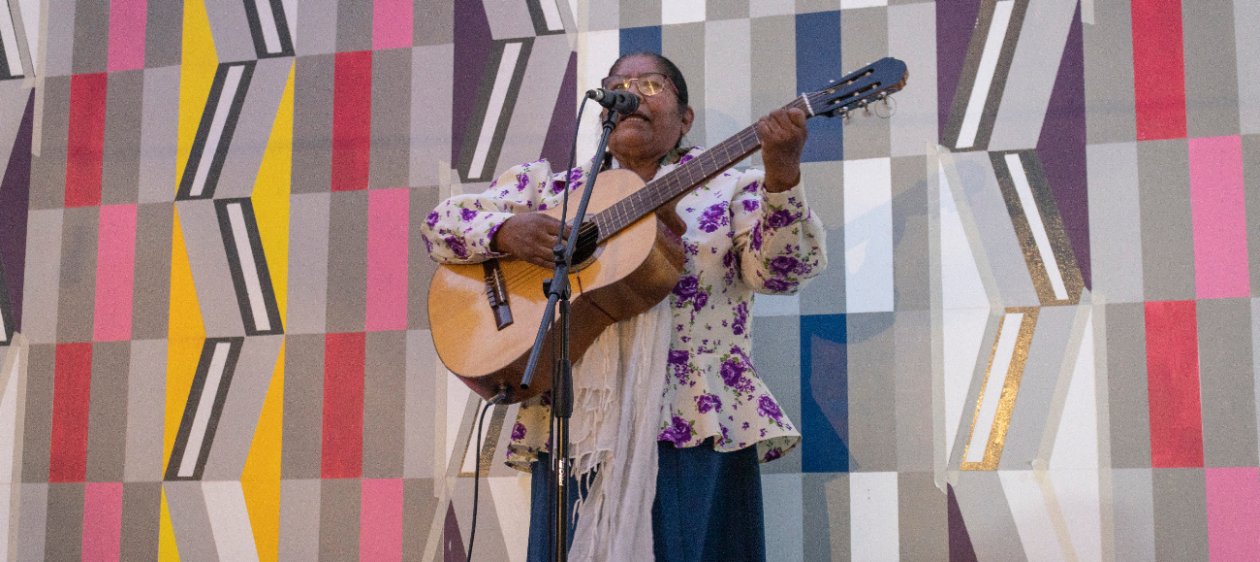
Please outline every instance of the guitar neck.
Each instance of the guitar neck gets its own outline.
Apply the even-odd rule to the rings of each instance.
[[[676,197],[693,189],[745,159],[762,147],[752,125],[707,150],[697,157],[677,167],[667,174],[651,181],[638,191],[594,216],[592,220],[598,228],[600,243]],[[784,108],[799,108],[806,111],[806,116],[812,116],[804,98],[798,98]]]

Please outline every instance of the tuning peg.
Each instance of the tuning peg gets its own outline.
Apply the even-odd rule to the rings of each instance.
[[[850,112],[847,108],[840,111],[840,115],[843,123],[847,125],[850,120]]]
[[[876,108],[875,112],[878,117],[885,119],[890,118],[895,112],[896,106],[892,96],[886,94],[879,97],[881,103]],[[882,113],[880,110],[881,106],[885,109]]]

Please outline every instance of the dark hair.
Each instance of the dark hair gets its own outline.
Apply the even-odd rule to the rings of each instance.
[[[658,53],[647,51],[638,51],[623,55],[616,60],[609,69],[609,74],[626,59],[640,56],[651,58],[662,68],[663,72],[670,80],[677,89],[680,113],[684,113],[689,105],[689,94],[685,78],[677,66],[669,59]]]

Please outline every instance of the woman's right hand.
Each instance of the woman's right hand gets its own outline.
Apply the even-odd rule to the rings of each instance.
[[[544,213],[532,212],[514,215],[502,224],[495,234],[491,244],[492,249],[541,267],[550,268],[554,266],[554,256],[553,249],[562,225],[561,221]],[[570,228],[563,224],[565,236],[569,235]]]

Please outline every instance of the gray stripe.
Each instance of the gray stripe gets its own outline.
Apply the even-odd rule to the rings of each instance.
[[[706,4],[706,19],[710,20],[719,19],[732,19],[749,18],[749,3],[737,0],[709,0]]]
[[[403,528],[411,530],[425,530],[431,527],[439,492],[435,488],[435,481],[431,477],[421,479],[407,479],[403,481]],[[402,560],[421,560],[425,551],[426,532],[403,532]]]
[[[254,336],[245,338],[232,375],[231,381],[217,426],[209,429],[214,437],[212,449],[206,459],[202,479],[207,481],[239,479],[247,460],[267,393],[273,381],[277,359],[283,336]]]
[[[842,72],[847,72],[885,56],[889,53],[888,20],[886,9],[847,9],[841,18],[841,34]],[[890,149],[889,121],[859,112],[844,126],[843,139],[843,155],[846,160],[853,160],[888,156]],[[830,79],[839,79],[839,75]]]
[[[330,193],[292,195],[290,199],[289,271],[287,317],[287,330],[288,334],[321,333],[325,331],[325,315],[327,304],[329,221]]]
[[[7,170],[16,139],[18,129],[25,116],[25,111],[32,88],[24,84],[22,80],[5,80],[0,82],[0,170]]]
[[[295,50],[298,55],[330,54],[336,52],[337,14],[337,0],[303,0],[297,7],[297,14],[288,21],[300,21],[296,28],[297,32]]]
[[[1229,102],[1239,95],[1237,67],[1232,43],[1227,40],[1226,30],[1234,28],[1233,7],[1227,2],[1182,4],[1187,133],[1189,137],[1207,137],[1238,134],[1239,128],[1239,106]],[[1254,23],[1258,20],[1251,20],[1253,24],[1250,34],[1254,34]]]
[[[171,249],[174,207],[170,203],[140,204],[137,210],[135,273],[133,308],[132,339],[162,339],[168,335],[168,321],[170,314]]]
[[[975,222],[974,228],[967,231],[977,233],[980,239],[971,241],[974,252],[983,252],[982,265],[985,259],[997,284],[999,304],[1003,307],[1027,307],[1041,304],[1034,288],[1018,237],[1013,228],[1010,212],[1004,200],[988,152],[956,153],[955,162],[961,185],[950,185],[951,189],[963,190],[966,203]]]
[[[426,329],[430,328],[428,304],[428,285],[438,266],[429,257],[426,247],[422,242],[409,244],[408,293],[408,320],[407,324],[410,329]],[[410,232],[417,232],[420,225],[438,202],[440,190],[431,188],[410,189],[409,212]]]
[[[331,193],[329,232],[337,234],[329,239],[328,251],[327,332],[355,332],[364,330],[365,320],[367,221],[367,191]]]
[[[1209,560],[1207,529],[1205,477],[1203,469],[1152,469],[1154,535],[1155,539],[1155,560]]]
[[[201,309],[207,337],[226,337],[243,335],[244,329],[235,291],[231,278],[224,242],[212,200],[196,200],[176,203],[198,299]]]
[[[894,260],[893,266],[895,311],[929,310],[932,302],[931,286],[929,282],[931,270],[929,214],[927,167],[926,158],[922,156],[908,157],[894,157],[891,161],[893,234]]]
[[[110,73],[107,83],[106,116],[103,143],[103,159],[101,204],[105,205],[136,202],[138,196],[139,166],[143,110],[144,70]]]
[[[661,28],[662,54],[671,59],[681,69],[685,69],[689,90],[692,94],[692,104],[702,100],[700,93],[705,91],[706,57],[705,22],[667,25]],[[626,24],[626,11],[642,11],[651,18],[658,21],[650,25],[658,24],[661,10],[651,5],[657,1],[640,2],[636,0],[632,9],[628,9],[624,1],[622,7],[622,27],[631,27]],[[686,138],[691,140],[691,144],[701,144],[707,138],[703,112],[697,112],[691,128]],[[788,100],[780,100],[780,106]]]
[[[29,38],[32,44],[38,44],[44,61],[43,71],[46,77],[69,76],[72,72],[72,65],[77,1],[73,0],[46,0],[46,27],[44,41],[40,41],[36,38]],[[34,17],[38,20],[42,14],[27,16]],[[48,115],[56,112],[45,112],[45,120]]]
[[[936,467],[943,452],[936,436],[937,419],[932,409],[934,388],[931,345],[932,339],[931,312],[910,310],[896,312],[893,329],[895,341],[894,346],[893,370],[895,399],[895,416],[897,443],[897,471],[930,471]]]
[[[373,35],[373,8],[371,4],[355,0],[340,0],[337,7],[336,38],[336,51],[341,52],[371,50]]]
[[[1140,198],[1140,223],[1142,227],[1141,245],[1145,298],[1152,301],[1194,299],[1195,293],[1194,252],[1188,169],[1188,152],[1186,139],[1143,142],[1137,146]]]
[[[403,475],[405,446],[407,441],[405,428],[407,377],[406,371],[407,347],[407,333],[399,331],[367,333],[365,355],[362,478],[398,478]]]
[[[299,193],[326,192],[330,190],[331,150],[333,111],[333,91],[334,57],[330,56],[297,57],[295,74],[292,172],[292,192]]]
[[[149,69],[179,65],[182,60],[183,2],[153,2],[146,4],[147,18],[145,34],[145,66]]]
[[[61,271],[58,297],[60,304],[57,310],[57,342],[78,342],[93,341],[93,329],[97,259],[99,208],[93,207],[65,209],[61,243]],[[37,286],[35,291],[46,290],[47,286],[42,287]]]
[[[891,152],[893,156],[922,155],[925,145],[938,143],[937,91],[936,36],[936,6],[927,2],[890,7],[888,13],[889,54],[903,60],[913,71],[907,89],[895,95],[896,111],[890,120]]]
[[[78,2],[74,9],[74,37],[72,66],[74,74],[106,72],[108,50],[109,8],[107,3],[99,2]]]
[[[127,378],[125,463],[123,477],[126,482],[153,482],[162,480],[162,473],[164,452],[165,402],[168,342],[164,339],[131,341],[131,358]]]
[[[454,27],[454,3],[443,0],[414,0],[413,24],[414,28],[413,41],[418,45],[442,46],[449,47],[453,43]]]
[[[414,186],[437,186],[440,182],[439,168],[451,169],[451,134],[453,85],[450,80],[432,80],[433,76],[446,72],[453,62],[453,45],[440,45],[428,47],[417,47],[412,50],[411,67],[410,112],[409,176],[408,184]]]
[[[445,387],[443,383],[455,382],[437,378],[443,376],[439,371],[439,362],[432,343],[431,334],[428,330],[411,330],[407,332],[406,351],[406,381],[403,426],[404,439],[403,450],[403,478],[438,478],[442,473],[435,459],[441,456],[438,450],[438,435],[433,430],[438,404],[445,402]],[[427,525],[407,528],[427,529]],[[425,513],[431,516],[431,510]]]
[[[320,482],[319,537],[319,560],[336,560],[351,561],[359,559],[359,540],[346,540],[346,537],[360,537],[361,483],[360,479],[325,479]]]
[[[1078,309],[1073,306],[1040,308],[1030,349],[1027,357],[1000,462],[999,469],[1017,469],[1032,466],[1038,461],[1047,461],[1041,455],[1043,438],[1057,430],[1057,422],[1050,428],[1051,410],[1061,374],[1066,372],[1069,377],[1072,370],[1064,370],[1064,357],[1076,355],[1067,353],[1069,340]]]
[[[159,538],[162,486],[160,482],[145,482],[124,484],[120,546],[120,560],[137,561],[157,561],[159,552]]]
[[[50,441],[55,368],[55,345],[31,344],[28,349],[25,407],[23,423],[22,466],[21,480],[26,488],[35,483],[47,483],[49,478]]]
[[[259,60],[254,68],[236,126],[231,133],[230,143],[214,192],[216,198],[230,198],[247,197],[253,192],[261,162],[271,135],[282,95],[292,66],[292,60],[288,58]]]
[[[61,258],[61,242],[64,211],[59,209],[47,210],[31,210],[28,215],[23,302],[24,311],[22,331],[33,344],[58,342],[56,331],[59,305],[59,293],[54,288],[59,286]]]
[[[279,560],[289,562],[305,562],[319,559],[318,540],[320,513],[320,489],[321,481],[317,479],[299,480],[285,479],[280,482],[281,498],[280,507],[279,542]],[[404,533],[404,535],[412,535],[420,533]]]
[[[88,420],[86,480],[92,482],[115,482],[123,480],[127,433],[119,430],[127,426],[127,377],[130,361],[130,342],[119,342],[97,343],[93,345]]]
[[[144,71],[143,103],[139,142],[139,157],[140,161],[138,197],[140,203],[173,201],[177,183],[177,163],[180,83],[181,69],[177,67],[169,67]]]
[[[803,531],[803,475],[799,473],[763,475],[761,481],[765,527],[765,551],[775,553],[775,558],[782,560],[802,560],[804,540]]]
[[[795,18],[790,16],[753,18],[749,25],[749,42],[758,47],[749,49],[751,79],[748,85],[749,90],[750,112],[754,119],[781,107],[800,93],[796,89],[796,69],[794,64],[784,64],[784,61],[793,61],[796,57],[795,42],[782,40],[795,34]],[[761,153],[757,152],[752,156],[753,165],[762,166]]]
[[[219,559],[202,487],[202,481],[168,481],[163,484],[180,558],[187,560],[215,560]]]
[[[933,472],[900,472],[898,476],[899,555],[901,560],[949,560],[949,528],[947,494],[937,487]]]
[[[1144,303],[1106,305],[1105,309],[1106,375],[1109,415],[1111,467],[1119,468],[1143,468],[1151,466],[1151,456],[1148,393],[1147,395]]]
[[[755,327],[752,331],[752,351],[758,375],[765,383],[777,401],[786,417],[799,427],[802,418],[801,413],[800,318],[795,316],[764,316],[749,319]],[[801,473],[803,455],[799,446],[796,451],[775,462],[762,465],[762,474]]]
[[[550,127],[555,100],[561,95],[559,88],[562,82],[572,48],[563,34],[535,38],[527,60],[519,60],[517,69],[524,65],[525,71],[515,103],[515,111],[510,114],[498,160],[499,164],[504,167],[537,160],[541,149],[540,140],[545,138]],[[497,177],[499,169],[488,160],[486,172],[490,178]],[[546,108],[541,111],[529,108]]]
[[[46,560],[74,560],[81,559],[85,487],[84,483],[55,483],[48,485],[48,496],[45,543],[44,547]]]
[[[1252,135],[1242,135],[1242,156],[1245,187],[1245,199],[1247,223],[1247,240],[1249,251],[1251,295],[1260,295],[1260,164],[1260,136]],[[1259,61],[1260,57],[1254,57]]]
[[[1128,2],[1101,2],[1095,2],[1095,24],[1083,26],[1085,89],[1087,143],[1100,143],[1134,141],[1136,134],[1136,120],[1134,106],[1134,89],[1130,85],[1134,83],[1130,6]],[[1102,263],[1095,258],[1094,264]]]
[[[411,49],[392,49],[375,52],[372,60],[371,125],[369,187],[396,187],[408,185],[409,176],[409,156],[411,76]],[[426,120],[433,116],[426,113]]]
[[[245,8],[244,2],[207,2],[205,6],[211,29],[219,64],[255,60],[257,56]]]
[[[1136,143],[1130,142],[1112,144],[1090,145],[1086,147],[1089,182],[1090,244],[1094,301],[1104,303],[1139,302],[1143,300],[1142,256],[1141,249],[1142,244]]]
[[[1116,469],[1111,472],[1112,490],[1112,507],[1114,519],[1114,553],[1123,553],[1123,559],[1140,560],[1155,560],[1155,537],[1152,489],[1153,485],[1151,469]]]
[[[986,471],[980,472],[966,471],[958,474],[958,481],[954,487],[959,508],[968,528],[973,547],[978,560],[1000,560],[1012,562],[1024,561],[1028,559],[1019,541],[1011,540],[1018,532],[997,472]]]
[[[1057,0],[1030,0],[1019,33],[1018,42],[1004,86],[1001,102],[989,145],[989,150],[1008,150],[1033,148],[1037,146],[1047,108],[1058,73],[1067,36],[1075,16],[1076,3]]]
[[[1252,0],[1234,0],[1234,16],[1236,53],[1246,53],[1254,56],[1237,56],[1238,98],[1240,110],[1241,131],[1246,134],[1260,134],[1260,57],[1255,57],[1254,53],[1260,52],[1260,35],[1254,33],[1254,22],[1260,21],[1260,1]]]
[[[849,468],[851,472],[878,472],[895,471],[897,466],[896,447],[888,447],[889,437],[896,434],[895,387],[894,374],[890,372],[888,359],[894,356],[894,332],[890,329],[895,319],[895,313],[864,313],[847,315],[847,372],[851,374],[848,381],[849,405],[849,431],[847,443],[849,450]]]
[[[815,474],[805,473],[802,479],[802,512],[814,515],[802,518],[803,536],[812,538],[803,545],[803,560],[825,560],[840,561],[849,560],[850,528],[850,510],[849,477],[848,473],[828,474]]]
[[[619,28],[626,28],[661,25],[661,5],[665,0],[621,0],[618,12],[620,16]],[[662,53],[678,64],[679,60],[672,54]],[[690,90],[699,92],[704,90],[697,87]],[[679,64],[680,68],[688,68],[690,67]],[[688,72],[694,73],[695,69]]]
[[[282,478],[288,479],[303,478],[320,478],[321,472],[323,385],[324,373],[324,335],[289,335],[286,340],[284,396],[282,438]]]
[[[50,559],[46,556],[45,547],[45,536],[47,528],[47,515],[49,483],[27,483],[20,487],[20,520],[16,536],[18,540],[16,551],[18,560],[41,560]]]
[[[52,209],[64,206],[68,133],[70,85],[70,78],[50,78],[45,79],[43,87],[35,95],[43,97],[43,112],[40,125],[43,137],[37,140],[41,157],[31,159],[30,209]]]
[[[1204,299],[1198,301],[1197,312],[1201,403],[1205,405],[1202,409],[1204,467],[1235,467],[1253,465],[1257,459],[1257,435],[1252,344],[1250,299]]]
[[[482,0],[486,16],[489,23],[492,37],[497,40],[534,37],[536,32],[528,7],[527,2],[516,0]]]

